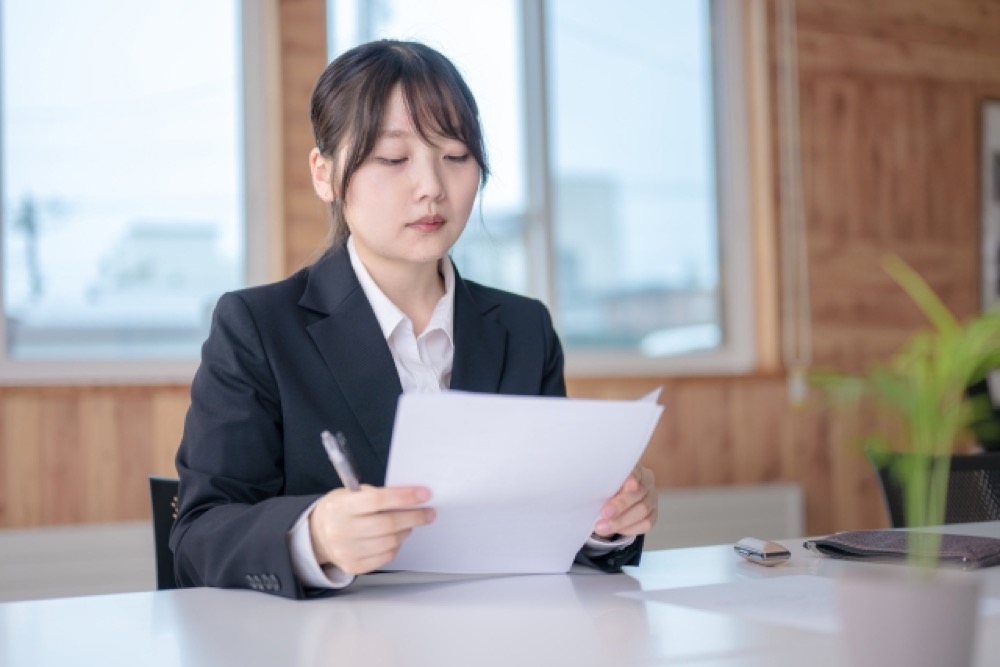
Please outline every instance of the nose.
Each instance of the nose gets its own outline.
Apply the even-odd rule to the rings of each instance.
[[[441,166],[434,157],[419,160],[414,171],[414,193],[417,201],[427,199],[433,201],[443,200],[446,190],[441,171]]]

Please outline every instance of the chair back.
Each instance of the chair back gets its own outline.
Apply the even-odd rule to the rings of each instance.
[[[949,524],[1000,520],[1000,451],[978,454],[954,455],[950,457],[950,472],[948,484],[944,523]],[[883,494],[883,499],[893,528],[906,527],[905,500],[901,486],[891,470],[893,460],[906,454],[893,454],[889,460],[877,460],[872,452],[868,451],[869,458],[877,471]]]
[[[157,590],[168,590],[177,588],[174,571],[174,561],[173,554],[169,547],[169,538],[172,526],[177,516],[179,479],[155,476],[149,476],[155,551]]]

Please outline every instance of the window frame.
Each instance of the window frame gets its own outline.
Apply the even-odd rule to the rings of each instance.
[[[268,220],[280,220],[281,194],[280,125],[280,95],[276,94],[280,84],[280,50],[278,30],[278,9],[276,0],[243,0],[239,3],[241,39],[241,61],[242,141],[240,159],[244,192],[241,204],[244,226],[244,278],[247,285],[258,284],[271,278],[278,260],[277,253],[269,250],[274,232],[269,226]],[[2,266],[4,234],[0,234],[0,385],[161,384],[188,384],[199,364],[199,354],[183,359],[20,360],[8,357]],[[0,96],[0,115],[4,107]],[[0,213],[0,228],[5,223]],[[0,59],[0,74],[4,65]]]

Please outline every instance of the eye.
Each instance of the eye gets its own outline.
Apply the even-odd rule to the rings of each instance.
[[[406,157],[398,158],[393,158],[381,157],[375,156],[375,161],[380,164],[392,166],[399,165],[403,164],[406,160]]]
[[[444,159],[451,162],[462,163],[466,162],[472,156],[468,153],[458,155],[445,155]]]

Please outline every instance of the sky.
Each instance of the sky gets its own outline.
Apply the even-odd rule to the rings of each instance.
[[[20,307],[26,298],[25,238],[10,224],[28,198],[34,200],[39,216],[39,254],[49,298],[76,300],[97,276],[100,262],[123,237],[129,224],[139,221],[165,221],[181,225],[212,223],[219,228],[219,254],[233,260],[242,252],[242,192],[239,39],[240,24],[235,1],[159,0],[124,2],[117,0],[2,0],[2,114],[0,120],[4,230],[4,296],[8,310]]]

